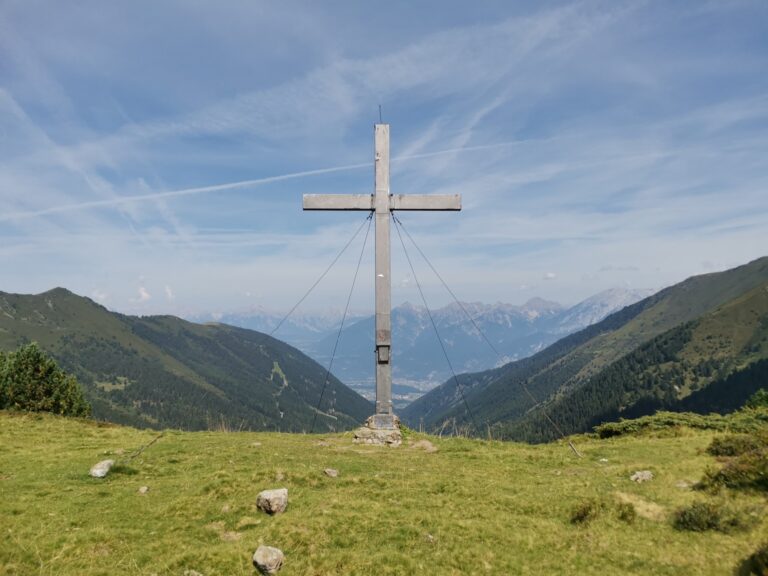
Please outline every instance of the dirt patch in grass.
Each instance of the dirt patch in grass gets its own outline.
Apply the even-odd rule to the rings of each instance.
[[[414,443],[412,446],[413,449],[420,449],[427,453],[434,453],[438,451],[438,449],[433,443],[428,440],[423,439]]]
[[[653,502],[646,500],[639,496],[633,494],[622,492],[615,492],[615,498],[620,503],[629,504],[634,507],[636,512],[639,517],[657,522],[665,521],[666,516],[666,510],[661,506]]]

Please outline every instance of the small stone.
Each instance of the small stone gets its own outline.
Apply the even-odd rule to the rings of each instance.
[[[641,471],[637,471],[630,476],[630,480],[635,481],[633,482],[641,483],[652,480],[654,476],[652,472],[648,470],[643,470]]]
[[[262,545],[258,547],[253,556],[253,564],[263,575],[272,575],[277,573],[282,566],[285,558],[283,553],[280,549]]]
[[[338,477],[339,472],[335,469],[331,468],[325,468],[324,471],[325,475],[329,477],[334,478]]]
[[[114,460],[109,459],[97,463],[91,468],[89,473],[91,477],[98,478],[105,478],[114,464]]]
[[[691,484],[684,480],[680,480],[682,481],[678,481],[675,485],[677,488],[685,490],[685,489],[689,489],[691,488]]]
[[[608,459],[606,458],[601,458],[600,457],[599,462],[603,463],[607,463],[608,461]]]
[[[226,504],[222,506],[221,511],[223,513],[229,513],[230,511],[230,506],[227,504]]]
[[[284,487],[279,489],[267,490],[263,491],[258,494],[256,504],[259,509],[271,515],[284,512],[287,507],[288,501],[288,490]]]
[[[425,538],[426,540],[429,544],[433,544],[435,543],[435,539],[433,535],[429,534],[426,534]]]
[[[139,494],[145,495],[146,494],[149,492],[149,487],[147,486],[141,486],[138,490]]]
[[[253,447],[259,447],[263,444],[260,442],[254,442],[250,445]]]

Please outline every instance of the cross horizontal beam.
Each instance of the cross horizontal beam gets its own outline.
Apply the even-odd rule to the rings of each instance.
[[[405,211],[461,211],[461,198],[459,194],[445,195],[408,195],[398,194],[389,196],[389,209]],[[375,195],[331,194],[304,194],[303,199],[303,210],[347,210],[370,211],[375,210]]]
[[[461,197],[459,194],[447,195],[432,195],[410,194],[408,195],[399,194],[390,196],[390,209],[395,210],[442,211],[461,211]]]
[[[361,210],[370,211],[374,210],[374,196],[370,194],[303,194],[303,210]]]

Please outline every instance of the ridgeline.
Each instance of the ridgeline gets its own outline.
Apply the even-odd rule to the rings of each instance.
[[[560,435],[546,416],[554,420],[566,434],[584,432],[601,422],[650,414],[659,409],[708,411],[734,409],[765,384],[765,361],[768,357],[768,256],[731,270],[693,277],[615,313],[600,322],[559,341],[535,355],[493,370],[457,377],[470,414],[453,378],[408,406],[401,415],[411,426],[425,425],[426,430],[457,429],[485,435],[489,428],[495,437],[536,442],[552,440]],[[525,392],[526,386],[537,403]]]
[[[316,431],[346,430],[365,420],[373,411],[371,404],[330,375],[325,386],[327,370],[293,347],[259,332],[219,324],[205,325],[191,323],[172,316],[133,317],[111,312],[91,300],[59,288],[38,295],[20,295],[0,293],[0,349],[10,351],[33,340],[66,371],[76,376],[92,406],[94,418],[133,426],[157,428],[251,430],[310,431],[314,420]]]

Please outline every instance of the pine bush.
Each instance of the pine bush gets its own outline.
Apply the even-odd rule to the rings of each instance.
[[[0,353],[0,409],[13,409],[25,411],[41,411],[70,416],[85,417],[90,416],[91,407],[84,397],[83,392],[75,377],[61,370],[54,360],[41,351],[36,343],[31,343],[9,353]]]

